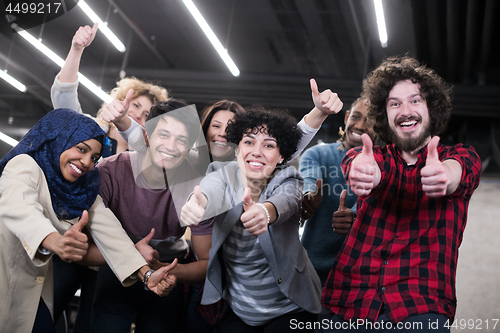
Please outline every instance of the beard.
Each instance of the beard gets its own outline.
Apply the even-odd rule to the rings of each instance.
[[[388,127],[391,141],[397,147],[401,150],[407,152],[412,152],[421,147],[431,135],[431,126],[430,121],[416,138],[410,137],[400,137],[390,126]]]

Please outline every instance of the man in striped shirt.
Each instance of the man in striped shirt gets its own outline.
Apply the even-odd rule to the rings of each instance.
[[[326,331],[372,331],[383,332],[392,328],[407,332],[416,331],[449,332],[456,309],[455,279],[459,248],[466,224],[468,203],[479,183],[481,164],[479,157],[472,147],[461,144],[450,146],[440,145],[438,135],[444,131],[451,114],[450,90],[436,73],[409,56],[388,58],[369,74],[363,88],[363,94],[368,100],[369,118],[374,122],[374,130],[387,145],[373,147],[369,135],[363,134],[363,146],[348,151],[342,163],[344,175],[353,192],[359,196],[357,217],[330,273],[323,292],[322,303],[334,313]]]

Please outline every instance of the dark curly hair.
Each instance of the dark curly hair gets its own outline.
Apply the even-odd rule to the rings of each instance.
[[[238,145],[245,134],[252,133],[257,133],[261,131],[265,128],[268,135],[276,139],[278,148],[280,153],[283,157],[286,163],[297,150],[297,146],[302,136],[302,131],[298,128],[296,119],[283,110],[269,110],[255,106],[248,109],[246,113],[236,114],[234,118],[228,122],[226,130],[226,138],[228,142]]]
[[[422,97],[426,101],[429,113],[431,130],[431,136],[439,135],[445,130],[451,115],[451,89],[439,75],[434,70],[422,65],[414,58],[407,54],[403,56],[389,57],[382,61],[380,65],[369,73],[363,85],[363,89],[362,96],[367,99],[368,115],[369,120],[374,123],[374,131],[384,142],[388,144],[392,143],[386,108],[387,99],[392,88],[400,81],[409,80],[420,85],[420,90]]]

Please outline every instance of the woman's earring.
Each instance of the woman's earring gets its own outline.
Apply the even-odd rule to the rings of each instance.
[[[234,152],[235,152],[235,156],[237,157],[238,153],[238,148],[236,148]]]

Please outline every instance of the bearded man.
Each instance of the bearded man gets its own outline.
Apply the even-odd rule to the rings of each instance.
[[[424,331],[449,332],[456,310],[455,280],[459,249],[466,223],[469,200],[480,182],[481,161],[473,148],[462,144],[447,146],[439,143],[439,136],[445,129],[451,114],[451,91],[440,76],[410,56],[387,58],[368,75],[363,87],[363,96],[368,99],[368,117],[373,122],[375,133],[388,144],[384,147],[374,146],[366,133],[362,135],[363,147],[348,150],[341,164],[347,184],[359,198],[357,216],[352,228],[337,257],[324,288],[322,303],[333,312],[327,332],[338,329],[345,331],[381,332],[390,331],[420,332]]]

